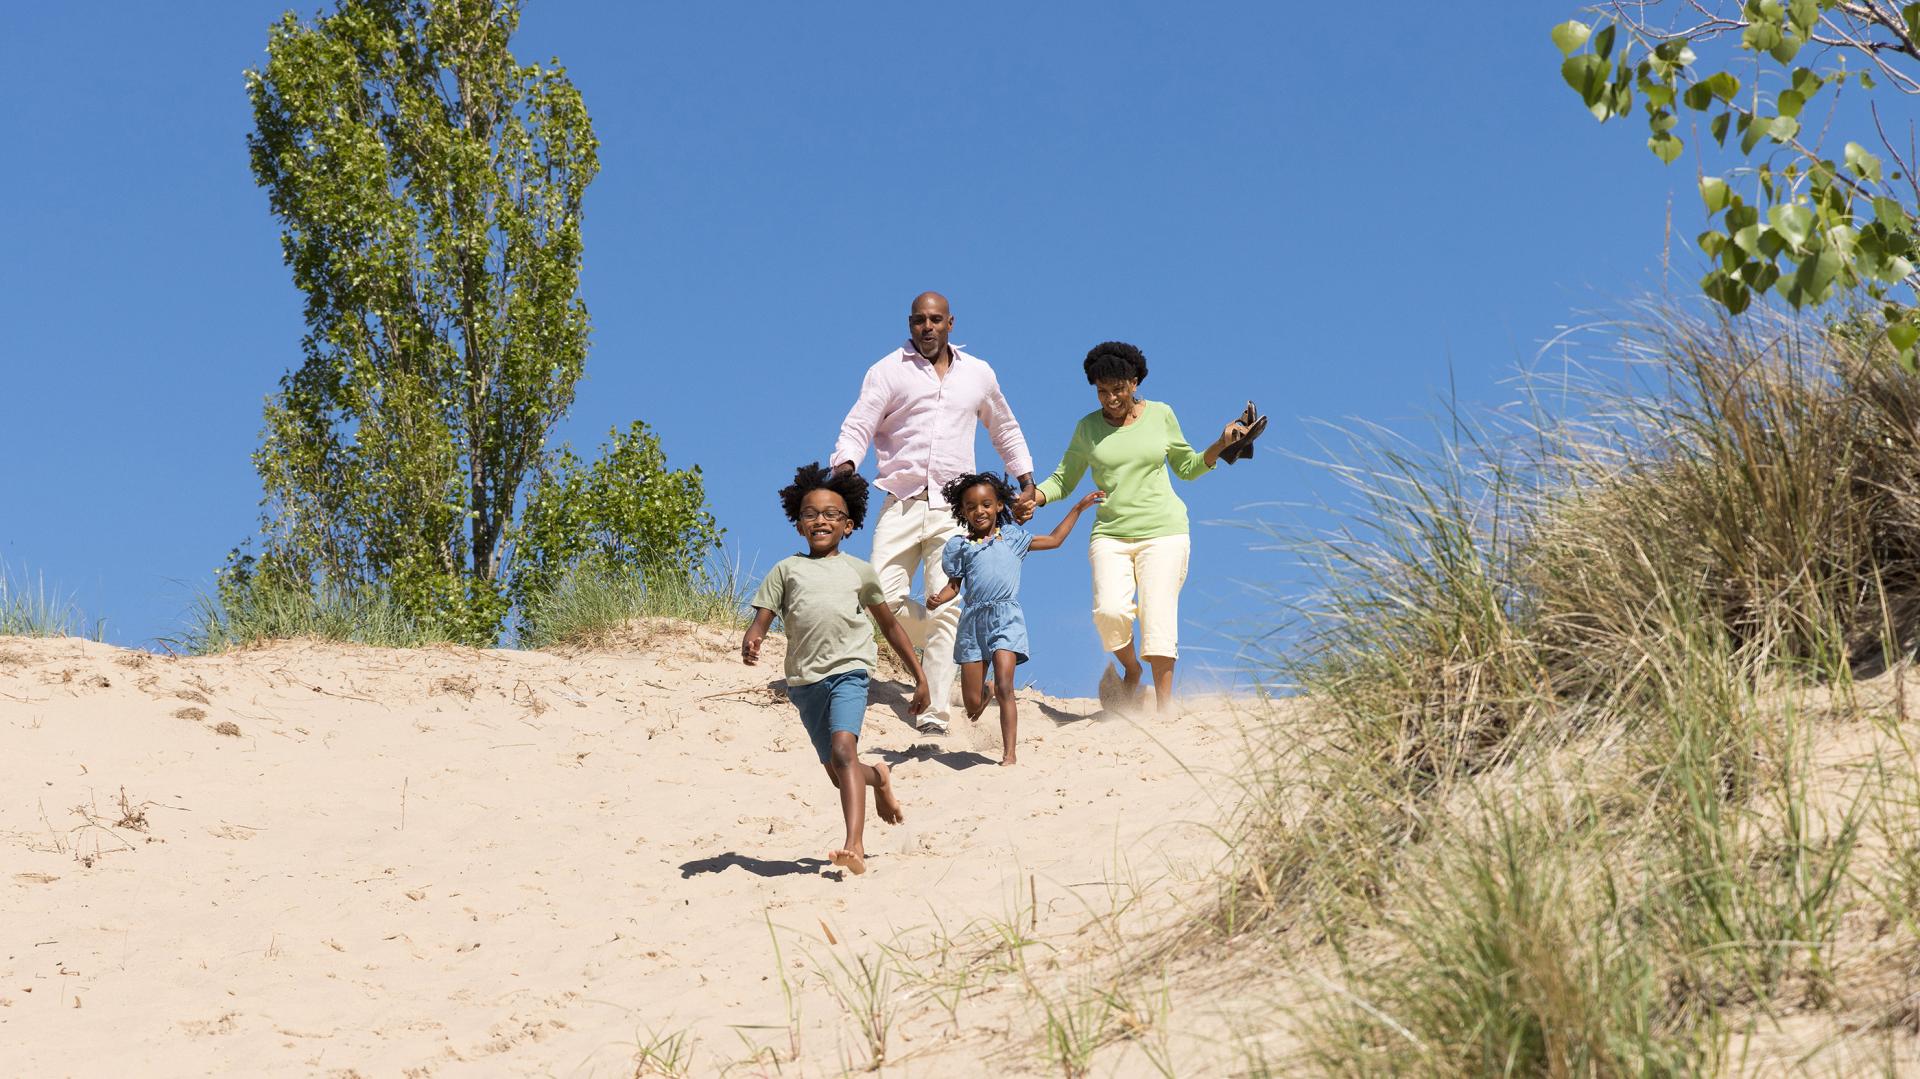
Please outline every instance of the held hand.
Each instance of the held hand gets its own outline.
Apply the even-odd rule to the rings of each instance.
[[[1024,523],[1030,520],[1034,513],[1037,505],[1036,498],[1038,489],[1031,487],[1026,487],[1017,492],[1014,499],[1012,510],[1016,523]]]
[[[909,715],[918,716],[926,712],[930,702],[930,691],[923,677],[917,683],[909,707]]]
[[[1248,431],[1248,425],[1240,420],[1236,419],[1225,426],[1220,439],[1217,445],[1223,448],[1243,436]]]
[[[1103,502],[1106,495],[1105,491],[1095,490],[1083,497],[1076,506],[1076,510],[1084,510],[1098,503]]]
[[[930,612],[936,609],[943,604],[944,600],[937,594],[931,594],[925,600],[923,604],[924,608]]]
[[[743,638],[741,649],[741,657],[744,664],[750,666],[755,665],[758,659],[762,640],[759,636],[750,634]]]

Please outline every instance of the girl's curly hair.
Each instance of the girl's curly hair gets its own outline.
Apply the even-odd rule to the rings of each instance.
[[[964,526],[966,522],[962,506],[964,493],[972,487],[984,484],[993,488],[1002,505],[997,524],[1013,524],[1014,520],[1011,508],[1015,495],[1011,485],[1003,476],[997,473],[975,473],[962,475],[943,485],[942,494],[954,518]]]
[[[867,481],[856,471],[840,473],[815,463],[808,463],[796,469],[793,483],[780,490],[779,494],[785,514],[790,521],[798,523],[803,500],[808,493],[818,488],[837,493],[845,502],[848,514],[855,529],[862,528],[867,507],[869,487]]]
[[[1140,349],[1126,342],[1108,341],[1097,345],[1089,351],[1083,363],[1083,367],[1090,385],[1103,381],[1130,380],[1143,383],[1148,373],[1147,361]]]

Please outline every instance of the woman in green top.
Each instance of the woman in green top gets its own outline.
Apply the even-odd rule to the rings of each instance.
[[[1211,470],[1224,450],[1247,435],[1247,425],[1237,420],[1226,425],[1219,438],[1201,452],[1187,443],[1170,406],[1138,397],[1136,391],[1148,372],[1145,357],[1135,345],[1108,341],[1089,351],[1083,366],[1101,406],[1078,421],[1060,464],[1019,510],[1030,515],[1034,507],[1068,497],[1090,468],[1096,488],[1104,492],[1088,550],[1093,573],[1093,619],[1103,645],[1120,664],[1119,677],[1108,667],[1101,682],[1102,703],[1130,706],[1137,698],[1142,674],[1141,657],[1151,669],[1160,714],[1170,715],[1177,644],[1178,595],[1186,576],[1190,548],[1186,507],[1173,491],[1167,468],[1186,481]],[[1134,632],[1136,612],[1141,625],[1137,657]]]

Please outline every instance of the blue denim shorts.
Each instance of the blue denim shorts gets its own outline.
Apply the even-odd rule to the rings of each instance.
[[[806,685],[789,687],[788,693],[817,752],[820,762],[824,764],[830,760],[831,732],[846,731],[859,738],[868,701],[869,675],[866,670],[852,670],[839,673]]]

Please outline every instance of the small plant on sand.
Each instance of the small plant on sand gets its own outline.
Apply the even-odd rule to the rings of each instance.
[[[891,964],[883,952],[872,956],[855,955],[850,963],[836,949],[828,953],[834,968],[830,971],[815,961],[815,968],[827,990],[856,1029],[862,1040],[867,1057],[863,1065],[866,1070],[878,1070],[885,1064],[892,1030],[898,1014],[897,981]]]
[[[638,1041],[634,1059],[633,1079],[645,1079],[649,1077],[664,1077],[668,1079],[679,1079],[692,1074],[693,1057],[698,1041],[685,1029],[664,1033],[649,1029]]]

